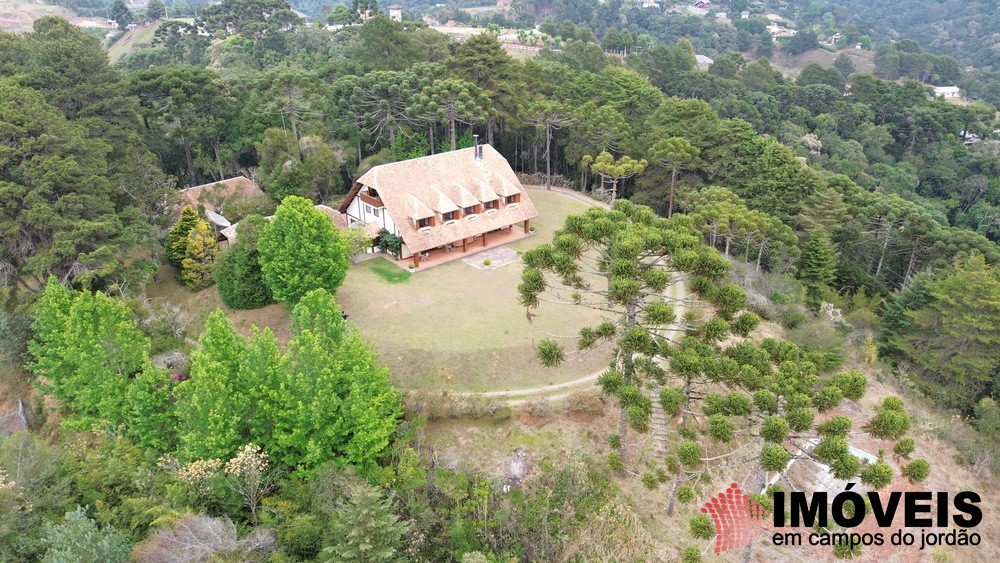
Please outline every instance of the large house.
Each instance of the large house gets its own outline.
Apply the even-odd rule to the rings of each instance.
[[[521,227],[526,235],[530,229],[530,221],[539,214],[506,159],[490,145],[477,146],[374,167],[357,180],[339,210],[346,215],[349,226],[364,225],[367,230],[383,229],[403,239],[401,259],[412,258],[415,267],[432,252],[453,254],[456,259],[476,246],[485,247],[491,245],[489,241],[508,240],[514,235],[514,225]]]

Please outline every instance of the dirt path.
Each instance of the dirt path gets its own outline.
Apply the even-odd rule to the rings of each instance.
[[[453,393],[454,396],[496,398],[503,399],[506,404],[513,406],[517,406],[526,402],[536,400],[544,400],[549,401],[563,399],[574,392],[594,386],[600,376],[605,370],[601,371],[570,381],[557,384],[505,391]],[[669,296],[673,299],[679,299],[685,294],[684,283],[680,282],[669,287]],[[675,307],[676,317],[679,319],[683,318],[686,308],[683,304],[678,303]],[[670,337],[672,341],[675,337],[679,330],[675,329]],[[652,397],[654,406],[658,405],[658,396]],[[658,388],[652,391],[658,392]]]

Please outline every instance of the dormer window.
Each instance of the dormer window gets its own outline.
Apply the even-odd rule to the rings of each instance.
[[[485,209],[496,209],[497,207],[497,203],[495,200],[492,200],[484,202],[484,205]]]
[[[428,227],[432,226],[432,222],[430,218],[421,218],[423,219],[418,219],[417,224],[418,228]]]
[[[374,198],[378,198],[380,196],[379,195],[376,189],[369,187],[368,190],[368,195]]]
[[[469,207],[465,207],[463,210],[463,214],[467,216],[472,215],[476,213],[476,209],[474,205]]]
[[[520,198],[520,194],[516,194],[512,195],[506,196],[505,201],[506,204],[518,203]]]
[[[455,219],[455,212],[451,211],[442,214],[443,220],[446,221],[450,221]]]

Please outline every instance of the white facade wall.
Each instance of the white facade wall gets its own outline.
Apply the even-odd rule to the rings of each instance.
[[[387,209],[383,207],[376,208],[362,201],[360,194],[353,199],[348,208],[346,214],[348,221],[348,226],[352,227],[356,224],[364,225],[374,222],[378,224],[392,234],[399,236],[400,233]],[[372,252],[375,250],[369,249],[368,252]]]

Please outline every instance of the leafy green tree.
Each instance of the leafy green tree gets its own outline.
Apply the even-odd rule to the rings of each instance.
[[[787,43],[787,50],[793,55],[801,53],[818,47],[819,45],[817,33],[810,29],[805,30],[801,30],[789,39]]]
[[[357,23],[358,19],[358,15],[347,6],[342,4],[339,4],[332,9],[327,16],[327,23],[334,25],[347,25]]]
[[[315,209],[309,200],[296,196],[288,196],[280,205],[273,220],[266,226],[261,234],[258,247],[264,280],[278,301],[294,304],[309,291],[316,289],[324,289],[332,293],[341,285],[349,267],[348,251],[342,239],[338,235],[332,222],[324,213]]]
[[[389,445],[401,413],[400,396],[390,385],[388,369],[379,363],[371,345],[364,341],[353,326],[348,326],[341,316],[341,309],[329,292],[319,288],[306,294],[293,310],[293,327],[295,334],[282,365],[283,376],[268,406],[268,419],[274,423],[274,440],[269,450],[285,465],[306,471],[332,459],[340,465],[352,464],[364,471],[370,471]]]
[[[358,76],[347,76],[340,79],[333,85],[333,94],[338,101],[339,108],[358,129],[377,140],[385,135],[391,144],[394,142],[403,125],[411,120],[406,112],[421,91],[435,80],[443,78],[446,72],[442,64],[425,64],[403,71],[377,71]]]
[[[134,18],[132,13],[122,0],[115,0],[110,7],[110,12],[111,19],[115,21],[119,29],[124,31],[128,25],[133,22]]]
[[[148,337],[140,331],[130,310],[122,303],[100,293],[71,293],[51,277],[36,307],[35,338],[28,346],[35,359],[28,367],[34,373],[48,382],[42,388],[56,397],[70,411],[65,422],[68,427],[89,430],[95,425],[127,423],[129,419],[128,405],[122,400],[136,375],[149,363],[150,342]]]
[[[347,47],[348,60],[359,69],[358,75],[375,70],[405,71],[417,63],[428,61],[427,53],[423,50],[416,32],[416,22],[394,22],[386,14],[378,14],[363,24],[352,38]]]
[[[187,250],[188,235],[197,225],[200,221],[197,211],[189,205],[185,205],[178,221],[168,234],[164,245],[166,249],[166,256],[168,263],[180,269]]]
[[[657,143],[650,148],[647,157],[649,161],[659,166],[669,168],[671,172],[669,198],[667,210],[667,218],[671,217],[673,213],[677,172],[697,165],[700,150],[692,145],[688,140],[682,137],[671,137]]]
[[[153,67],[131,74],[131,92],[139,97],[143,117],[148,126],[152,121],[162,126],[168,138],[178,139],[183,150],[189,185],[198,185],[198,177],[195,170],[195,151],[214,151],[216,160],[221,162],[218,133],[223,130],[221,125],[233,108],[233,100],[228,94],[218,74],[212,70],[186,65],[163,65]]]
[[[218,251],[218,246],[210,225],[205,221],[199,220],[187,235],[184,257],[181,263],[181,279],[186,286],[194,290],[202,289],[214,283],[214,274],[215,258]]]
[[[180,454],[186,459],[229,459],[246,443],[251,441],[261,444],[271,444],[270,424],[261,414],[265,409],[264,405],[276,387],[279,374],[280,355],[276,339],[269,330],[254,332],[248,340],[237,333],[224,313],[215,310],[209,317],[205,331],[199,339],[200,348],[191,354],[191,376],[177,386],[176,417],[179,423]]]
[[[814,308],[818,308],[823,291],[835,280],[837,261],[837,254],[825,237],[817,233],[813,233],[803,250],[796,268],[796,276],[803,281],[807,289],[807,297]]]
[[[616,159],[608,152],[603,152],[593,158],[589,166],[590,170],[601,177],[602,190],[607,182],[611,184],[611,193],[610,198],[613,203],[617,196],[618,181],[629,178],[644,171],[649,163],[644,158],[638,161],[626,155]]]
[[[166,16],[165,6],[162,0],[150,0],[147,5],[146,14],[147,19],[155,21],[161,19]]]
[[[105,156],[112,148],[100,138],[88,139],[88,130],[80,123],[69,121],[38,92],[16,84],[13,80],[0,77],[0,128],[19,141],[6,148],[0,170],[0,246],[0,283],[12,288],[18,286],[31,292],[41,292],[50,273],[66,283],[85,273],[91,278],[105,276],[132,261],[127,256],[146,242],[150,227],[144,217],[133,208],[116,203],[116,195],[108,178],[108,166]]]
[[[579,347],[584,350],[602,341],[616,342],[614,366],[600,378],[603,391],[616,399],[619,407],[618,455],[625,460],[629,427],[642,431],[648,428],[652,404],[642,389],[662,379],[663,373],[654,360],[670,343],[663,338],[676,319],[673,306],[664,300],[664,293],[677,281],[679,272],[694,273],[717,282],[728,270],[728,264],[714,250],[701,247],[698,232],[677,222],[656,218],[650,209],[619,199],[610,212],[593,207],[587,214],[568,217],[565,227],[556,233],[552,242],[524,254],[525,267],[519,287],[520,301],[527,309],[537,308],[544,293],[553,292],[567,302],[614,313],[614,318],[596,327],[586,327],[580,330]],[[567,358],[562,347],[547,339],[538,346],[539,357],[545,366],[557,365]],[[581,271],[590,263],[604,264],[601,275],[606,281],[606,287],[596,287],[583,281]]]
[[[174,382],[165,371],[147,363],[129,386],[125,396],[127,424],[127,434],[138,447],[157,452],[168,452],[173,450],[177,441],[177,423],[174,410]]]
[[[839,54],[834,60],[833,67],[839,71],[844,78],[848,78],[856,71],[856,67],[850,57],[844,54]]]
[[[355,480],[350,484],[345,498],[333,513],[331,532],[331,544],[324,549],[321,560],[363,563],[368,562],[394,562],[402,559],[405,548],[405,539],[411,527],[410,523],[400,520],[395,513],[392,504],[379,489],[371,485]]]
[[[112,68],[99,39],[61,17],[45,16],[34,21],[32,32],[20,36],[16,48],[6,49],[0,56],[0,75],[17,75],[17,82],[40,93],[48,103],[58,108],[67,119],[78,123],[87,130],[90,140],[101,139],[110,145],[109,161],[114,159],[138,140],[132,136],[138,132],[139,122],[135,119],[138,106],[136,98],[129,94],[125,77]]]
[[[81,506],[77,510],[65,513],[65,520],[60,524],[46,523],[44,542],[47,548],[42,561],[49,563],[91,562],[106,561],[112,563],[127,563],[131,546],[125,536],[110,526],[99,528],[92,518],[87,517],[86,512]]]

